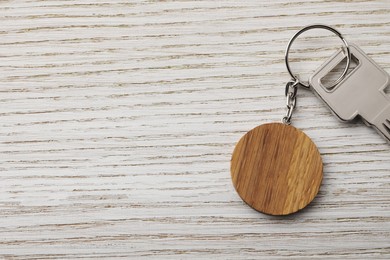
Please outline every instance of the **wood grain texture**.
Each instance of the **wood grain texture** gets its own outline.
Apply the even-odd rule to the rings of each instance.
[[[242,202],[231,183],[229,165],[234,145],[244,133],[262,123],[279,121],[285,113],[284,86],[289,79],[283,60],[284,50],[289,39],[299,28],[313,22],[335,26],[349,41],[358,45],[384,69],[390,73],[390,8],[388,0],[376,1],[355,0],[195,1],[188,0],[168,1],[77,0],[13,1],[2,0],[0,6],[0,254],[5,259],[145,258],[166,259],[281,259],[389,259],[390,252],[390,147],[376,132],[360,123],[350,124],[340,123],[311,91],[300,90],[292,124],[308,134],[318,146],[324,162],[324,177],[319,195],[304,211],[287,217],[272,217],[257,213]],[[325,40],[313,37],[293,44],[294,53],[309,58],[305,68],[313,70],[334,51],[324,46]],[[292,63],[294,72],[300,70],[296,63]]]
[[[323,166],[321,156],[317,148],[310,138],[301,131],[290,125],[285,125],[281,123],[268,123],[257,127],[251,130],[242,137],[237,144],[234,150],[231,161],[231,173],[233,185],[240,196],[247,204],[258,211],[272,215],[286,215],[297,212],[307,206],[314,198],[318,193],[323,176]]]

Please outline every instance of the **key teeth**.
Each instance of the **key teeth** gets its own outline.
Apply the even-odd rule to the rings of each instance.
[[[384,128],[386,129],[389,135],[390,135],[390,121],[388,118],[387,120],[386,118],[385,123],[383,123]]]

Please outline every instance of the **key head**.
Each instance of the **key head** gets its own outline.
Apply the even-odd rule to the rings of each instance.
[[[332,89],[328,89],[323,85],[321,80],[327,75],[341,62],[346,58],[342,50],[338,51],[317,70],[312,76],[309,81],[312,88],[315,92],[328,106],[337,117],[344,121],[350,121],[359,115],[369,124],[373,124],[373,120],[386,106],[390,105],[390,98],[385,94],[384,89],[390,84],[390,76],[381,68],[359,48],[355,44],[350,44],[351,55],[357,59],[357,66],[350,71],[340,83]]]

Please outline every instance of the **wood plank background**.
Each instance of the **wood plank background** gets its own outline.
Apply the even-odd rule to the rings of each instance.
[[[5,259],[147,258],[164,259],[277,259],[286,257],[293,259],[331,258],[336,259],[390,259],[390,146],[373,130],[359,123],[347,124],[339,122],[311,91],[300,90],[293,124],[309,135],[318,146],[324,160],[324,179],[319,195],[309,207],[301,212],[287,217],[271,217],[256,212],[244,204],[235,192],[230,179],[230,158],[235,144],[244,133],[262,123],[279,121],[285,113],[284,85],[289,78],[284,65],[284,49],[290,37],[303,26],[313,23],[323,23],[336,27],[352,42],[356,43],[390,73],[390,1],[285,0],[267,1],[155,1],[92,0],[4,1],[0,4],[0,256]],[[307,69],[333,52],[314,37],[295,43],[296,54],[309,58]]]

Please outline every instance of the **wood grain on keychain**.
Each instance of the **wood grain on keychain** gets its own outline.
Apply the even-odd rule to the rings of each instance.
[[[284,215],[293,213],[303,208],[311,202],[318,192],[322,179],[322,161],[317,148],[308,136],[301,131],[292,126],[285,125],[280,123],[272,123],[259,126],[250,131],[240,139],[233,153],[231,164],[231,173],[234,186],[241,197],[248,205],[261,212],[273,215]]]

